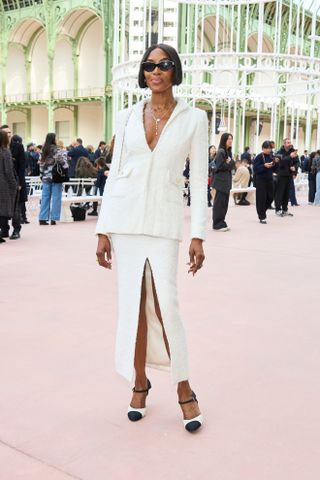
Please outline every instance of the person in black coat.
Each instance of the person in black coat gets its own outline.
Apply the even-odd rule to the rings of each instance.
[[[248,147],[245,147],[244,151],[241,155],[241,160],[245,160],[247,161],[249,166],[252,164],[252,159],[253,161],[250,151],[250,147],[246,146]]]
[[[69,177],[71,178],[75,178],[76,171],[76,167],[78,160],[80,157],[84,157],[89,158],[89,153],[86,148],[83,147],[82,142],[83,144],[82,139],[79,138],[78,137],[72,145],[72,147],[68,152],[68,157],[70,158],[69,167]]]
[[[230,191],[232,187],[232,171],[235,167],[235,163],[232,157],[232,149],[233,136],[229,133],[223,133],[221,137],[219,146],[215,161],[215,173],[213,179],[212,187],[216,190],[213,207],[213,229],[217,231],[224,232],[230,230],[225,221],[225,218],[227,213],[229,201]]]
[[[294,215],[288,212],[289,192],[292,179],[296,171],[296,164],[298,161],[298,155],[296,150],[292,146],[291,141],[288,137],[284,139],[284,144],[281,148],[276,155],[279,159],[278,165],[279,165],[277,173],[278,173],[278,179],[277,188],[275,196],[275,202],[276,214],[279,216],[292,216]]]
[[[305,158],[303,166],[304,168],[304,172],[309,174],[308,175],[308,203],[309,205],[313,205],[316,192],[316,177],[317,173],[316,171],[312,169],[312,165],[314,157],[316,156],[317,152],[312,152],[309,156]]]
[[[25,153],[27,174],[30,176],[39,176],[40,174],[40,169],[39,164],[40,158],[40,154],[37,150],[36,144],[30,143],[27,145],[27,149]]]
[[[264,141],[262,145],[262,152],[256,156],[253,162],[253,169],[255,178],[256,196],[256,208],[259,220],[261,224],[266,224],[266,212],[273,199],[273,171],[275,167],[275,161],[272,155],[272,145],[270,141]]]
[[[25,179],[25,155],[21,137],[15,134],[11,140],[11,130],[8,125],[3,125],[0,129],[7,133],[10,143],[10,148],[14,171],[18,185],[18,191],[15,203],[15,208],[12,217],[12,222],[13,232],[10,237],[10,239],[20,239],[21,223],[21,214],[23,211],[25,216],[25,202],[27,199],[27,195]],[[7,219],[6,224],[2,224],[1,228],[3,237],[9,237],[9,219]],[[29,223],[26,219],[26,222]]]
[[[8,233],[9,229],[8,224],[8,220],[13,217],[15,211],[18,189],[18,185],[9,148],[9,138],[7,133],[0,129],[0,243],[5,243],[4,237],[8,237]]]
[[[96,190],[96,194],[103,196],[104,192],[104,190],[107,178],[108,178],[109,166],[106,165],[106,162],[105,157],[101,157],[96,160],[95,164],[97,169],[97,178],[95,184]],[[93,210],[87,214],[90,216],[96,216],[98,215],[97,210],[98,206],[98,202],[93,202]]]
[[[25,179],[26,167],[26,160],[24,148],[21,137],[17,135],[13,135],[10,145],[10,148],[14,165],[15,170],[18,178],[19,184],[19,199],[18,201],[20,210],[21,224],[26,224],[31,223],[27,220],[26,213],[26,208],[25,204],[28,200],[27,192],[27,188]]]

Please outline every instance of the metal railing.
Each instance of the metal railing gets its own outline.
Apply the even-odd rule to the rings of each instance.
[[[8,104],[13,103],[46,102],[50,100],[66,100],[88,98],[102,98],[104,95],[104,87],[90,87],[92,88],[76,89],[56,90],[51,93],[47,92],[20,93],[5,95],[7,96],[1,98],[1,102]]]

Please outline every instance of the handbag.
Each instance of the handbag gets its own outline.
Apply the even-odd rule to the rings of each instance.
[[[68,168],[64,168],[61,163],[55,162],[52,169],[52,182],[55,183],[61,183],[68,182],[69,180],[69,173]]]
[[[87,209],[86,209],[85,205],[81,204],[74,204],[76,205],[71,205],[70,208],[72,215],[74,221],[84,221],[86,218],[86,213]]]

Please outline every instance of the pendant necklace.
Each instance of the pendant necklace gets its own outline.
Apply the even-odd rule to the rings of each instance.
[[[148,104],[150,107],[150,111],[154,121],[155,121],[155,128],[156,130],[155,135],[158,136],[158,126],[165,115],[173,105],[173,103],[167,107],[161,117],[156,117],[153,112],[153,108],[150,103]]]

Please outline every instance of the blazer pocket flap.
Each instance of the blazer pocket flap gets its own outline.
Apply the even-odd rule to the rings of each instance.
[[[185,180],[182,174],[180,175],[168,170],[167,175],[168,180],[172,183],[182,188],[183,188],[185,184]]]
[[[124,178],[129,176],[132,172],[133,171],[133,167],[131,166],[124,166],[120,171],[117,176],[116,178]]]

